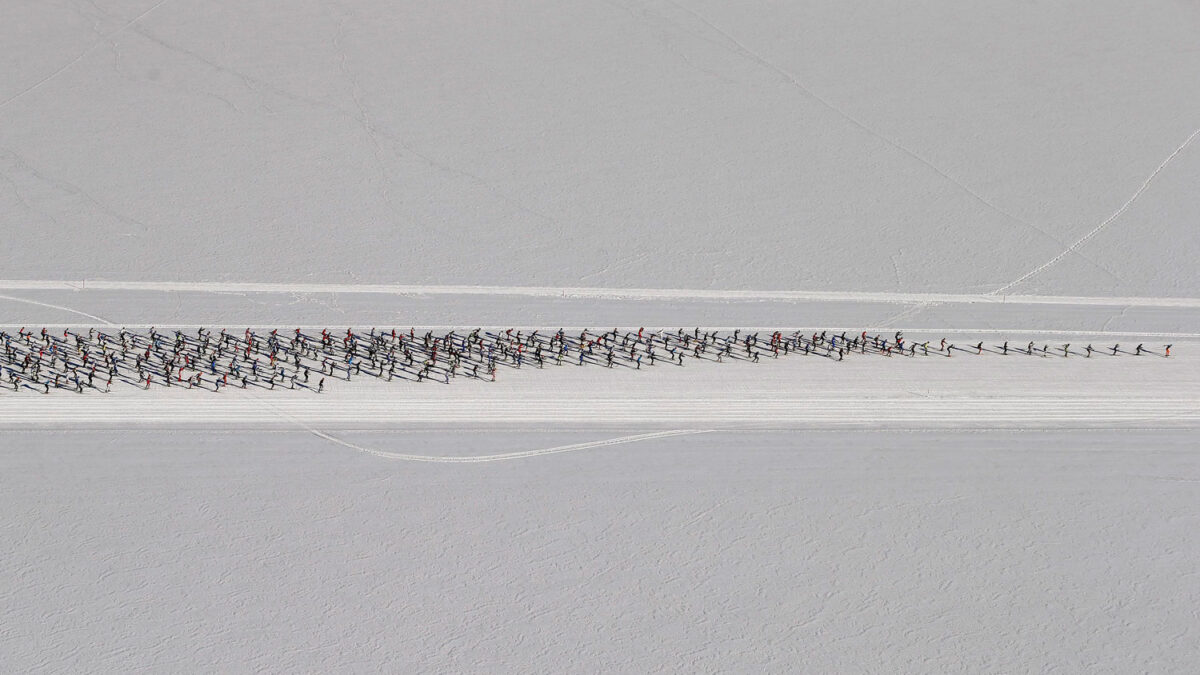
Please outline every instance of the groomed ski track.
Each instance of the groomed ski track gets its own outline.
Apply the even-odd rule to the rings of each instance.
[[[318,375],[305,388],[190,390],[184,386],[139,388],[120,383],[111,393],[58,391],[46,394],[26,388],[18,393],[6,384],[0,390],[0,428],[246,428],[301,429],[320,434],[343,429],[603,429],[610,437],[669,430],[794,429],[1125,428],[1200,427],[1200,361],[1195,359],[1198,342],[1177,343],[1170,358],[1162,357],[1160,344],[1146,345],[1153,351],[1144,356],[1098,354],[1085,359],[1076,343],[1071,357],[995,353],[973,354],[960,347],[953,358],[933,356],[897,357],[851,354],[842,362],[819,356],[764,357],[760,363],[691,361],[684,367],[665,363],[641,368],[563,365],[500,369],[495,383],[462,376],[450,382],[381,381],[370,377],[327,377],[324,394],[315,393]]]
[[[510,296],[556,298],[635,300],[685,299],[694,300],[783,300],[825,302],[870,302],[896,304],[954,303],[970,304],[1069,305],[1120,307],[1155,307],[1200,308],[1200,297],[1109,297],[940,293],[777,290],[676,289],[504,286],[368,284],[225,282],[71,280],[0,280],[0,290],[83,291],[143,291],[194,293],[294,293],[465,296]]]

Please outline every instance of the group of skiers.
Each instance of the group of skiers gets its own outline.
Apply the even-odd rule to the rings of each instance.
[[[0,378],[14,391],[109,391],[118,383],[149,389],[155,386],[220,391],[224,387],[324,391],[328,380],[351,381],[354,377],[447,383],[458,377],[495,381],[498,369],[567,364],[639,369],[664,364],[683,366],[686,360],[723,362],[728,359],[757,363],[762,358],[802,354],[841,361],[855,354],[910,357],[992,353],[1067,357],[1073,354],[1092,357],[1093,345],[1073,352],[1070,344],[1011,347],[1008,342],[986,347],[983,341],[965,348],[941,340],[940,344],[907,341],[899,331],[889,338],[862,332],[857,335],[774,331],[764,337],[760,331],[639,330],[592,332],[497,330],[449,331],[445,333],[387,330],[307,333],[299,329],[281,335],[277,329],[261,335],[247,328],[242,334],[208,330],[159,332],[154,327],[144,333],[122,329],[112,335],[92,328],[84,332],[27,331],[23,328],[14,335],[0,331]],[[1112,356],[1153,354],[1170,357],[1170,344],[1159,354],[1140,344],[1131,352],[1122,351],[1119,344],[1103,350]]]

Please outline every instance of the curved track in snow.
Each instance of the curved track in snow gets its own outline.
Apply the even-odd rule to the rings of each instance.
[[[15,395],[10,391],[0,399],[0,427],[44,427],[234,426],[267,427],[291,426],[303,419],[303,428],[491,428],[555,426],[559,428],[679,429],[900,428],[1039,427],[1107,427],[1172,424],[1200,425],[1200,394],[1153,397],[1089,396],[967,396],[754,396],[652,398],[648,397],[592,398],[506,396],[420,399],[362,395],[348,396],[285,393],[265,406],[260,396],[245,396],[238,392],[140,396],[91,394]]]

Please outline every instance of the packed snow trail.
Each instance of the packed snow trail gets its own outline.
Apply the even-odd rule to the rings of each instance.
[[[136,333],[123,328],[114,335],[90,328],[85,332],[63,331],[60,336],[44,327],[37,331],[20,328],[15,336],[0,329],[0,377],[5,377],[14,392],[111,392],[114,385],[149,391],[153,386],[220,393],[222,388],[300,390],[324,394],[326,384],[366,377],[389,383],[496,381],[499,369],[540,371],[546,366],[597,366],[618,371],[639,371],[657,366],[751,363],[810,358],[841,362],[872,356],[920,359],[974,355],[1049,357],[1092,356],[1110,348],[1088,346],[1070,351],[1070,343],[1036,349],[1032,340],[1022,349],[1017,341],[1006,339],[1001,346],[981,339],[972,347],[957,346],[948,340],[905,343],[899,330],[890,338],[858,330],[834,334],[735,329],[732,333],[699,329],[603,331],[580,330],[577,339],[562,329],[518,330],[451,329],[443,335],[400,330],[359,332],[324,329],[307,333],[297,328],[281,337],[278,329],[258,333],[247,328],[241,337],[225,330],[197,329],[194,337],[181,331]],[[1114,344],[1109,353],[1168,358],[1171,345],[1163,345],[1161,353],[1141,342],[1131,351]]]
[[[1094,330],[1052,330],[1036,328],[1000,328],[868,326],[827,325],[788,326],[789,331],[798,330],[805,334],[824,330],[837,333],[858,331],[864,329],[871,333],[900,330],[907,335],[938,336],[952,337],[969,335],[986,337],[990,340],[1006,335],[1033,338],[1040,341],[1046,336],[1080,338],[1092,337],[1119,340],[1131,340],[1137,338],[1167,338],[1179,340],[1200,340],[1200,332],[1161,332]],[[181,330],[194,332],[198,328],[211,328],[213,323],[197,324],[158,322],[153,324],[127,323],[119,324],[122,328],[133,330],[156,328],[167,330]],[[411,327],[420,332],[462,330],[462,324],[406,324],[405,328]],[[738,328],[753,331],[768,332],[775,329],[770,325],[707,325],[707,329],[730,332]],[[21,325],[54,330],[72,329],[77,330],[91,327],[74,323],[50,323],[28,322]],[[227,327],[240,329],[267,330],[279,327],[279,323],[268,324],[227,322]],[[531,331],[545,326],[532,324],[500,325],[483,325],[477,326],[489,330],[503,330],[509,328]],[[328,328],[329,324],[286,323],[288,329],[317,330]],[[561,325],[564,330],[576,332],[595,327],[579,325]],[[0,324],[0,329],[14,331],[21,327],[14,324]],[[94,326],[117,326],[114,322]]]

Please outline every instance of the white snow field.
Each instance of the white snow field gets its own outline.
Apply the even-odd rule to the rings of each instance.
[[[941,0],[913,5],[877,0],[857,3],[671,0],[453,2],[282,0],[186,2],[179,0],[20,0],[6,3],[0,27],[0,207],[6,234],[0,265],[6,279],[247,281],[903,291],[1149,296],[1199,296],[1196,177],[1200,174],[1200,61],[1195,52],[1200,6],[1190,2],[1087,0],[1009,5]]]
[[[653,0],[450,2],[359,0],[12,0],[0,3],[0,329],[261,328],[683,327],[894,332],[918,341],[1148,346],[1147,356],[808,359],[623,369],[561,367],[502,369],[497,383],[335,383],[324,393],[116,389],[110,394],[0,392],[0,662],[10,672],[1193,672],[1200,659],[1200,79],[1200,4],[1167,0],[1030,3]]]
[[[1191,431],[1016,431],[720,433],[672,437],[504,462],[465,464],[395,462],[341,448],[306,432],[58,431],[3,432],[3,538],[0,649],[12,671],[74,671],[705,672],[1190,672],[1197,660],[1200,461]],[[401,452],[416,448],[432,454],[510,451],[586,442],[603,436],[562,432],[351,433],[353,443]]]

